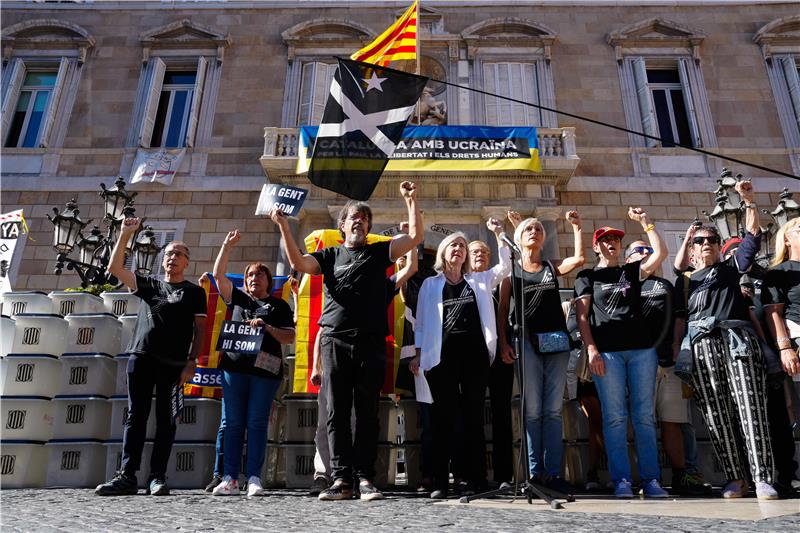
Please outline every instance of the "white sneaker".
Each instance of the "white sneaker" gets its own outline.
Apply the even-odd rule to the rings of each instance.
[[[266,493],[262,486],[261,479],[256,476],[251,476],[248,480],[247,493],[247,497],[262,496]]]
[[[231,476],[227,475],[223,477],[222,482],[213,489],[212,495],[217,496],[222,496],[239,495],[240,491],[238,485],[238,480],[234,479]]]
[[[763,500],[772,500],[779,499],[779,495],[772,485],[765,482],[756,482],[756,494],[758,499]]]

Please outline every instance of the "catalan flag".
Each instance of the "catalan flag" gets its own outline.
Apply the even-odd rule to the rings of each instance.
[[[412,4],[394,24],[387,29],[370,44],[351,55],[351,59],[358,61],[374,64],[385,67],[393,60],[412,60],[417,58],[416,44],[417,40],[418,0],[415,0]]]

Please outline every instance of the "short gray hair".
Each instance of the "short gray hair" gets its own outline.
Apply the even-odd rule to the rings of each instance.
[[[521,247],[521,238],[525,227],[532,223],[536,223],[540,226],[545,240],[547,236],[545,227],[539,219],[534,217],[530,217],[525,219],[515,228],[514,235],[514,241],[517,245]]]

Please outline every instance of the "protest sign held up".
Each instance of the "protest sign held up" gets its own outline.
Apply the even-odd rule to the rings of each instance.
[[[262,188],[255,214],[258,215],[267,215],[274,208],[280,208],[286,216],[293,217],[297,217],[304,202],[307,196],[308,190],[287,185],[273,184],[265,184]]]

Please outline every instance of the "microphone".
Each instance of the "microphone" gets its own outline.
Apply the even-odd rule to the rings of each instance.
[[[508,237],[505,233],[501,233],[500,238],[511,250],[513,252],[521,256],[521,251],[515,242]]]

